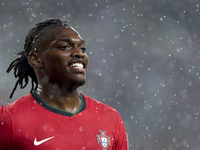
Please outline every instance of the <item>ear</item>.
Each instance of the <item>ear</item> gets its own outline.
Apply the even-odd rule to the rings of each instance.
[[[28,61],[31,67],[36,68],[41,68],[43,65],[41,60],[38,56],[38,53],[36,53],[30,52],[28,56]]]

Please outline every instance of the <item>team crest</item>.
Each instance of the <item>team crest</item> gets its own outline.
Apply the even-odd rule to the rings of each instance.
[[[96,135],[97,137],[97,143],[99,144],[100,143],[103,150],[107,150],[108,147],[112,145],[111,144],[110,137],[106,135],[106,133],[107,131],[100,130],[98,131],[102,134]]]

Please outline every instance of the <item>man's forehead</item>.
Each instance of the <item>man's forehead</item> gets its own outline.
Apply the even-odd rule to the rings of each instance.
[[[48,30],[47,31],[50,35],[51,37],[60,38],[64,36],[72,36],[79,37],[81,38],[80,34],[74,29],[72,27],[68,26],[58,26],[60,27],[55,27]]]
[[[54,41],[51,42],[52,44],[57,42],[59,41],[74,42],[78,42],[85,43],[85,42],[81,37],[79,33],[73,28],[69,26],[61,26],[59,27],[53,28],[49,30],[50,36],[51,38],[50,39]]]

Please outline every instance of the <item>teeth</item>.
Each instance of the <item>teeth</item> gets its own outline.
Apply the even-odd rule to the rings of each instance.
[[[79,63],[74,63],[70,65],[70,67],[79,68],[83,69],[81,68],[83,68],[83,64]]]

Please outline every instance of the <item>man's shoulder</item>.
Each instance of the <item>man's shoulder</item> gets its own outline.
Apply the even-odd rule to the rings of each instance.
[[[118,113],[115,108],[112,107],[99,101],[88,96],[86,96],[82,94],[84,97],[86,101],[86,107],[87,107],[97,110],[97,109],[102,111],[105,112],[110,112],[117,113],[118,115]]]
[[[15,111],[26,108],[26,107],[30,105],[30,104],[33,100],[33,98],[31,94],[27,94],[29,95],[26,95],[13,102],[6,106],[2,106],[2,108],[9,110],[7,111],[13,111],[11,112]]]
[[[31,101],[31,94],[28,95],[24,96],[17,100],[5,106],[3,104],[0,108],[0,120],[8,120],[12,118],[12,116],[17,116],[22,114],[26,114],[28,109],[29,111],[30,109],[31,108],[27,106],[31,103],[28,101]]]

